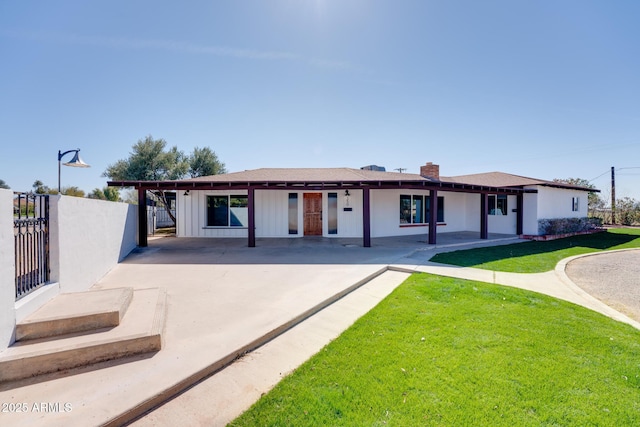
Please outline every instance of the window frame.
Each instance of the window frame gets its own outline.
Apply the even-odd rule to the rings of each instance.
[[[508,195],[504,194],[492,194],[488,196],[488,214],[494,216],[504,216],[508,215]],[[499,210],[501,213],[500,215],[495,212]]]
[[[400,226],[423,226],[428,225],[431,217],[430,200],[430,195],[404,194],[400,194],[399,202],[400,218]],[[444,196],[438,196],[436,223],[444,223]]]
[[[222,228],[237,229],[248,228],[248,224],[242,224],[240,220],[234,215],[239,224],[234,224],[232,217],[232,209],[248,209],[248,195],[244,194],[208,194],[206,197],[206,223],[205,228]],[[224,224],[219,220],[223,217],[222,216],[216,217],[215,207],[211,206],[212,201],[216,199],[221,200],[226,200],[226,206],[222,206],[226,209],[226,220]]]
[[[580,197],[576,196],[577,197],[572,197],[572,212],[579,212],[580,210]]]

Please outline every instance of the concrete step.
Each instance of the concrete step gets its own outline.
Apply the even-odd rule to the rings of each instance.
[[[149,352],[155,352],[161,350],[166,311],[166,290],[161,288],[134,290],[128,310],[118,326],[99,330],[89,334],[84,333],[62,336],[56,339],[43,339],[18,342],[0,353],[0,383],[28,378],[40,375]]]
[[[131,302],[133,294],[133,288],[118,288],[114,289],[60,294],[32,314],[16,325],[16,341],[20,341],[58,336],[74,333],[84,332],[118,326]]]

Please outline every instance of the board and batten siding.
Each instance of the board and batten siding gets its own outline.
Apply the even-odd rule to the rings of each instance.
[[[176,233],[177,237],[207,237],[230,238],[239,238],[248,236],[247,228],[239,227],[211,228],[206,228],[207,214],[207,196],[212,195],[247,195],[247,190],[240,190],[230,193],[227,191],[190,191],[188,196],[181,192],[177,192],[176,209],[176,214],[177,228]]]
[[[328,214],[323,214],[323,237],[362,237],[363,228],[362,215],[362,190],[350,190],[349,207],[346,206],[347,200],[343,190],[327,191],[294,191],[272,190],[255,190],[255,215],[256,237],[261,238],[290,238],[303,237],[303,211],[303,193],[319,193],[323,194],[322,207],[323,213],[328,213],[328,193],[337,193],[338,210],[337,214],[338,234],[328,234]],[[178,191],[176,216],[178,225],[176,232],[178,237],[212,237],[247,238],[248,230],[243,227],[220,227],[212,228],[206,227],[207,213],[207,195],[247,195],[247,190],[240,190],[232,192],[222,191],[191,190],[188,195]],[[289,234],[288,221],[288,199],[290,193],[298,194],[298,234]]]

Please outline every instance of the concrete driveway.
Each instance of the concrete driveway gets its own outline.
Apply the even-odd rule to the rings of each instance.
[[[567,264],[566,273],[574,283],[591,295],[635,320],[640,321],[640,250],[635,249],[594,254],[572,260]]]

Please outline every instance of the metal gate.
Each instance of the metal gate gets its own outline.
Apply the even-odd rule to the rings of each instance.
[[[47,283],[50,279],[49,246],[49,195],[26,193],[14,193],[13,211],[14,219],[15,267],[15,298],[18,300]]]

